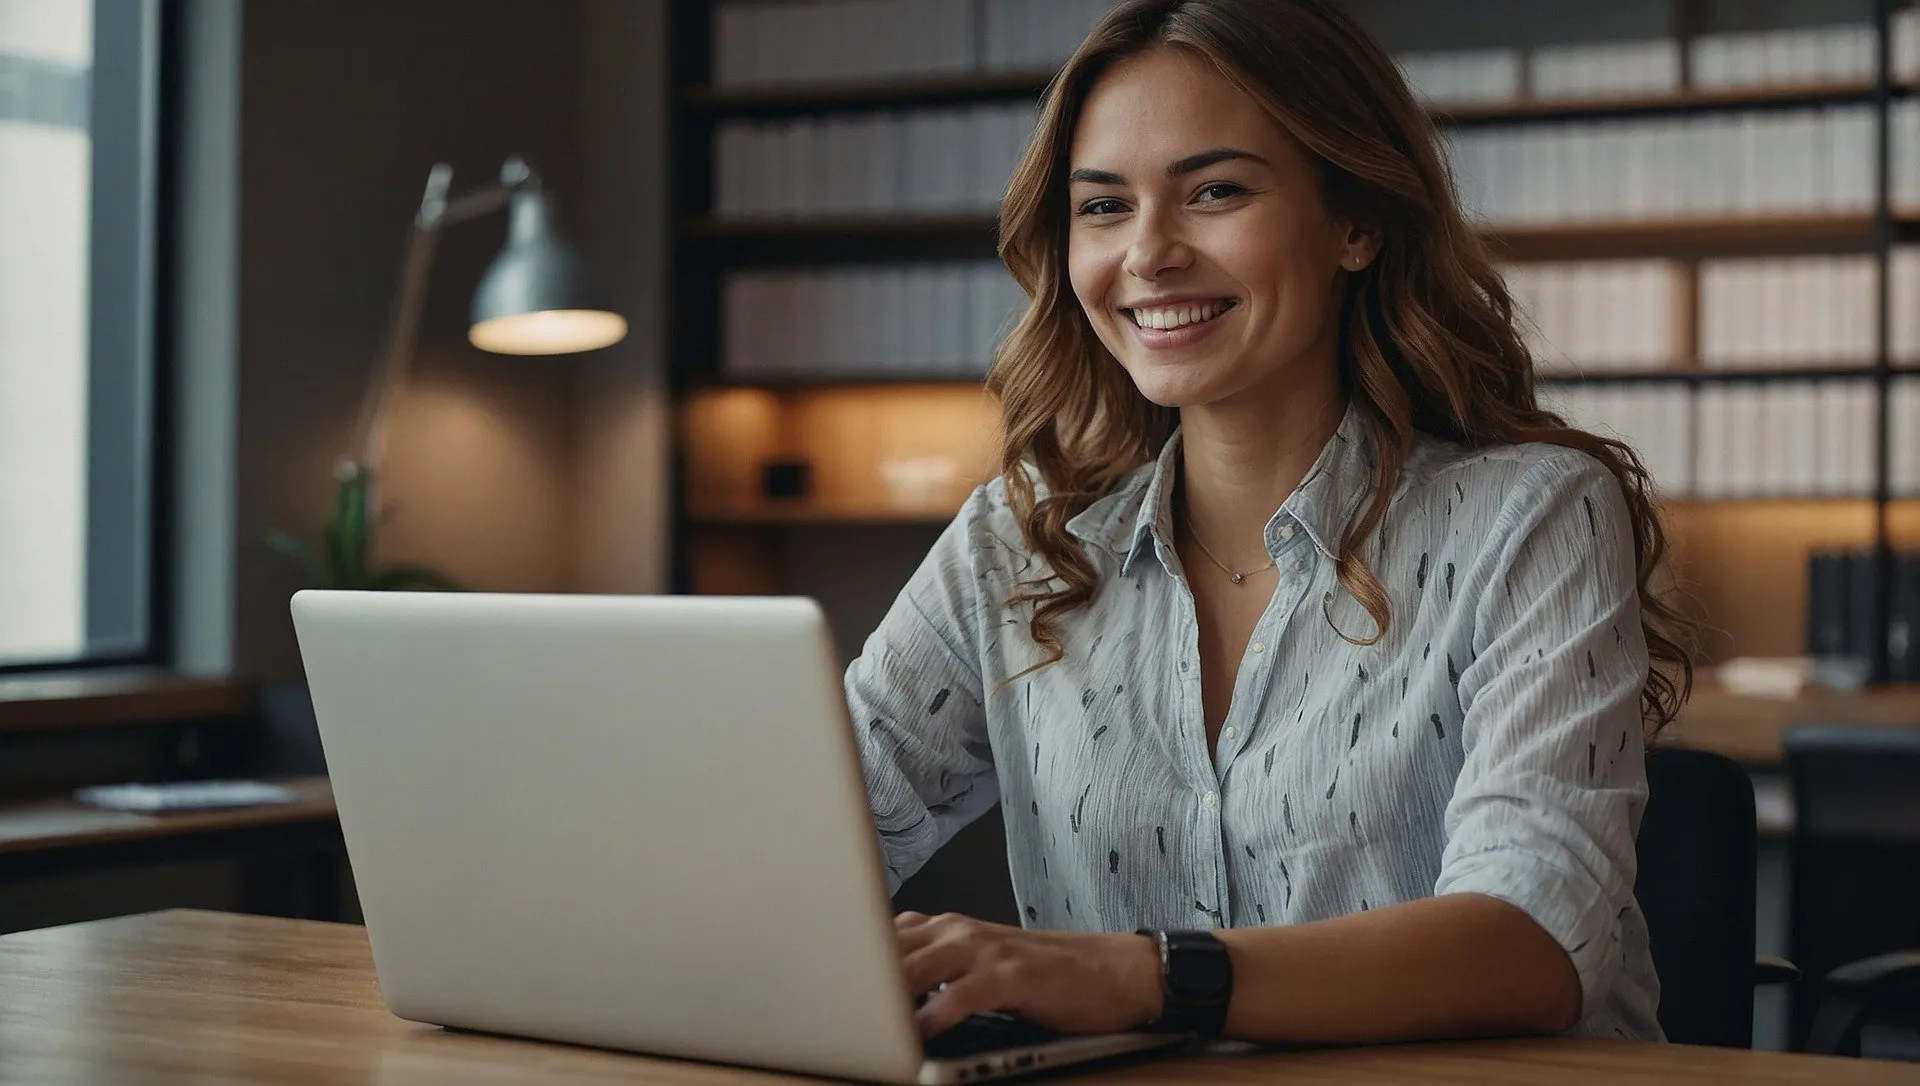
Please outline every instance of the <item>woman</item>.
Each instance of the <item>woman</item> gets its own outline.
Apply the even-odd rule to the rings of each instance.
[[[961,826],[1001,801],[1023,929],[906,913],[897,925],[923,1031],[934,1034],[974,1011],[1003,1008],[1061,1029],[1191,1028],[1252,1040],[1347,1042],[1525,1031],[1660,1038],[1646,927],[1633,899],[1634,837],[1645,796],[1643,733],[1671,719],[1692,680],[1680,618],[1649,585],[1665,549],[1645,472],[1624,445],[1572,430],[1539,408],[1508,294],[1458,208],[1430,126],[1389,57],[1329,0],[1131,0],[1101,23],[1060,74],[1001,209],[1001,256],[1033,300],[996,359],[989,383],[1004,405],[1003,476],[973,494],[845,676],[891,883],[897,887]]]

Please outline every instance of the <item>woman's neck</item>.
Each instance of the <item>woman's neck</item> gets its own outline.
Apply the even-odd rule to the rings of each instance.
[[[1180,509],[1190,532],[1221,561],[1236,569],[1253,569],[1268,561],[1263,532],[1269,519],[1301,482],[1339,426],[1345,411],[1345,397],[1337,378],[1310,392],[1299,390],[1281,400],[1210,405],[1182,410]]]

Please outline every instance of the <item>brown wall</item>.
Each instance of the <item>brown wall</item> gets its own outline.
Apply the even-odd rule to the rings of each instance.
[[[273,681],[300,675],[285,600],[301,583],[296,571],[259,544],[272,528],[317,532],[329,501],[331,463],[344,451],[388,314],[408,227],[433,162],[453,165],[456,193],[489,181],[510,153],[529,155],[557,198],[563,223],[572,224],[581,5],[570,0],[254,0],[244,6],[241,91],[236,534],[235,669]],[[486,355],[464,343],[465,313],[473,286],[504,237],[502,216],[452,227],[442,240],[424,309],[416,383],[393,406],[386,492],[396,514],[384,548],[386,557],[430,562],[480,588],[552,591],[569,584],[572,450],[569,410],[579,359],[521,359]]]
[[[669,458],[670,411],[664,377],[664,324],[668,221],[666,5],[662,0],[581,0],[576,141],[578,153],[576,221],[593,224],[577,238],[630,323],[629,337],[577,366],[572,416],[573,448],[572,589],[587,592],[655,592],[667,585],[670,517]]]

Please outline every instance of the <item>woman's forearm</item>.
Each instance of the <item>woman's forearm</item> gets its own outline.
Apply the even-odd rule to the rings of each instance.
[[[1558,1032],[1573,1027],[1581,1012],[1581,986],[1571,960],[1554,939],[1518,908],[1484,894],[1445,895],[1308,924],[1216,931],[1231,953],[1236,978],[1225,1035],[1244,1040],[1343,1043],[1457,1036]]]

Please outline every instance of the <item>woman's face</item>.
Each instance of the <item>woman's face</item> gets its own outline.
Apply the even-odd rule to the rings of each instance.
[[[1342,274],[1362,267],[1374,252],[1370,239],[1333,220],[1323,202],[1313,164],[1306,153],[1250,99],[1199,59],[1165,47],[1123,60],[1101,75],[1086,100],[1070,145],[1068,266],[1072,287],[1095,332],[1149,401],[1186,408],[1252,395],[1275,396],[1331,376]]]

